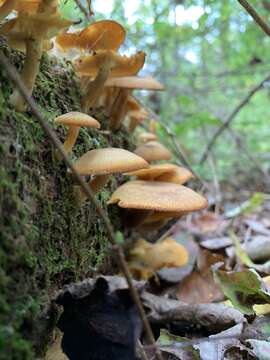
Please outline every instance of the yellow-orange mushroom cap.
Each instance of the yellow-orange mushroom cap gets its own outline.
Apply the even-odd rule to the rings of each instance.
[[[131,152],[124,149],[116,148],[106,148],[102,149],[97,149],[91,150],[86,153],[79,158],[74,164],[75,169],[82,175],[100,175],[111,174],[119,172],[123,173],[129,171],[137,169],[150,167],[149,164],[142,158]]]
[[[110,51],[100,50],[91,55],[84,56],[77,59],[74,63],[75,70],[80,74],[92,77],[96,76],[99,70],[105,62],[111,63],[110,64],[111,71],[110,76],[122,76],[133,75],[137,74],[144,64],[145,60],[145,53],[141,51],[137,52],[135,55],[129,56],[122,56],[114,51]]]
[[[129,254],[129,266],[132,273],[140,278],[148,278],[152,276],[157,271],[163,268],[167,268],[184,266],[188,261],[189,256],[187,251],[183,245],[177,243],[174,239],[170,238],[165,238],[162,242],[154,244],[148,242],[143,239],[139,239],[136,243],[134,247]]]
[[[143,169],[127,173],[125,174],[131,176],[135,176],[142,180],[152,180],[161,175],[168,172],[174,171],[176,165],[172,164],[155,164],[157,165],[152,165],[147,169]]]
[[[149,133],[145,132],[143,133],[141,133],[138,138],[139,138],[139,142],[142,143],[146,143],[150,141],[156,141],[157,139],[157,135],[153,133]]]
[[[54,122],[57,124],[61,124],[69,127],[68,134],[63,146],[68,153],[71,151],[75,143],[79,133],[80,127],[94,128],[96,129],[100,128],[100,124],[97,120],[90,116],[86,114],[78,112],[70,112],[65,114],[64,114],[56,118],[55,118]]]
[[[152,90],[164,90],[163,86],[160,82],[155,79],[151,77],[150,77],[128,76],[124,77],[118,77],[110,78],[106,81],[105,86],[131,89]]]
[[[171,172],[165,173],[155,178],[156,181],[168,182],[171,183],[180,184],[180,185],[185,183],[192,178],[194,178],[194,176],[189,169],[182,167],[180,167],[176,166],[174,170]]]
[[[139,145],[134,152],[138,155],[142,157],[149,162],[153,161],[164,160],[170,160],[172,156],[171,152],[163,145],[157,142],[153,141],[150,141],[142,145]]]
[[[207,207],[207,201],[204,197],[192,190],[182,185],[178,185],[169,183],[150,181],[134,180],[136,181],[130,181],[120,186],[112,195],[108,203],[111,204],[117,204],[119,207],[131,209],[139,209],[159,211],[181,212],[184,211],[189,212],[203,209]]]
[[[77,48],[81,50],[110,50],[117,51],[123,42],[124,42],[126,33],[122,25],[112,20],[103,20],[91,24],[87,27],[81,31],[74,33],[63,33],[57,36],[56,40],[56,44],[63,50],[67,50],[71,48]]]

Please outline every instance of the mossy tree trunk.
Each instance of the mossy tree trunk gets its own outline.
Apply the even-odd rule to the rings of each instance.
[[[110,271],[109,246],[104,227],[91,204],[87,203],[81,208],[73,195],[72,182],[63,163],[54,159],[54,150],[36,120],[30,112],[18,113],[7,103],[13,88],[2,68],[0,70],[0,247],[0,359],[25,359],[30,360],[43,355],[57,317],[57,311],[49,304],[57,291],[67,283],[80,280],[92,275],[98,269]],[[44,55],[34,91],[34,96],[46,120],[53,126],[53,118],[66,112],[80,110],[80,94],[79,83],[70,64]],[[81,129],[73,156],[76,157],[93,148],[113,146],[133,149],[126,132],[121,130],[114,134],[105,136],[94,130]],[[112,190],[116,187],[117,181],[113,178],[98,196],[101,203],[116,228],[121,227],[117,208],[107,208],[106,204]],[[21,70],[23,55],[10,49],[2,42],[1,47],[14,65]],[[95,117],[104,124],[106,119],[100,108]],[[62,141],[65,136],[65,128],[56,128]]]

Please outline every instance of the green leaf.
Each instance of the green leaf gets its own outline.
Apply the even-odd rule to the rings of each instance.
[[[119,245],[122,245],[124,242],[124,236],[122,232],[118,231],[115,233],[116,240]]]
[[[213,268],[213,272],[215,281],[220,285],[221,289],[226,296],[231,302],[235,308],[246,314],[253,314],[254,312],[253,305],[258,304],[263,304],[270,303],[270,295],[268,292],[262,279],[256,271],[252,269],[246,269],[242,271],[232,271],[228,272],[220,270]]]

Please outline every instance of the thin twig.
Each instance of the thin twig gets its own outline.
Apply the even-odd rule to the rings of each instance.
[[[87,20],[89,21],[91,16],[91,14],[89,14],[80,1],[81,0],[74,0],[74,1],[80,10],[84,15]]]
[[[116,255],[116,260],[127,281],[133,300],[136,305],[143,324],[148,341],[155,347],[155,339],[138,293],[132,282],[132,278],[127,265],[122,248],[118,244],[111,223],[98,202],[90,188],[86,184],[83,179],[74,167],[65,150],[61,142],[54,131],[44,119],[32,97],[29,96],[26,88],[19,74],[13,65],[12,66],[1,50],[0,52],[0,63],[4,68],[8,77],[16,86],[24,99],[29,106],[33,114],[36,118],[51,142],[58,150],[66,165],[71,171],[75,179],[81,187],[83,191],[96,208],[98,214],[103,221],[108,234],[108,238]],[[158,354],[159,359],[162,360],[161,354]]]
[[[266,34],[270,37],[270,28],[269,26],[261,17],[256,11],[249,3],[247,0],[237,0],[246,10],[254,20],[261,28],[265,33]]]
[[[200,177],[192,167],[185,153],[178,142],[176,137],[175,135],[168,125],[165,125],[161,120],[159,116],[151,109],[144,104],[143,104],[141,100],[136,97],[135,96],[136,101],[143,107],[144,107],[146,111],[150,113],[153,118],[154,118],[167,134],[171,139],[174,145],[176,151],[181,163],[185,165],[195,176],[201,184],[203,187],[208,188],[208,186],[204,180]]]
[[[269,75],[264,79],[255,87],[250,91],[247,95],[236,107],[228,117],[223,123],[213,136],[209,142],[206,149],[203,154],[200,161],[200,164],[204,163],[210,151],[218,138],[223,132],[224,130],[228,129],[231,123],[234,119],[236,116],[245,105],[249,103],[250,99],[260,90],[264,87],[265,83],[270,80],[270,75]]]

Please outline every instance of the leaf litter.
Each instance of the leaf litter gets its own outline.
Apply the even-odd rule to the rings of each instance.
[[[171,249],[165,250],[169,242],[163,240],[156,243],[153,239],[137,242],[130,252],[130,270],[134,271],[135,277],[146,281],[134,281],[156,338],[156,345],[162,351],[163,359],[198,360],[270,359],[270,286],[269,267],[270,253],[269,248],[270,240],[269,201],[268,197],[259,193],[238,204],[228,202],[224,206],[224,213],[207,211],[203,214],[194,214],[178,221],[166,235],[175,241],[170,243]],[[90,345],[94,359],[99,359],[96,344],[109,351],[111,359],[141,359],[135,339],[139,338],[148,359],[155,359],[155,349],[147,345],[140,321],[133,304],[124,278],[120,276],[104,276],[67,286],[55,301],[65,309],[59,320],[59,327],[63,333],[62,347],[65,353],[70,346],[81,353]],[[174,258],[175,248],[182,250],[182,259]],[[87,323],[86,327],[78,329],[78,319]]]

